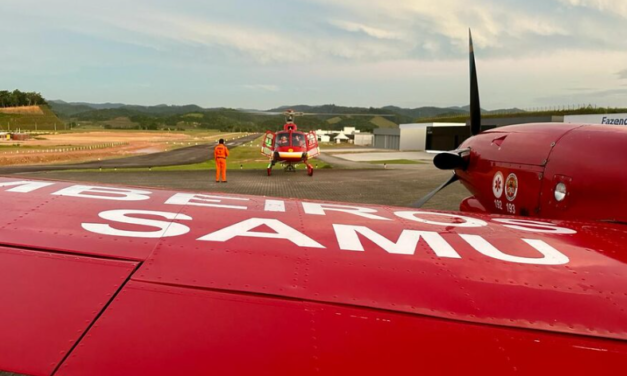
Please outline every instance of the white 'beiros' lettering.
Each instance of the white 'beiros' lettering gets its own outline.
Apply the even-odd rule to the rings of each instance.
[[[542,233],[557,234],[568,235],[572,234],[576,234],[576,231],[566,228],[560,227],[551,223],[537,221],[518,219],[512,219],[494,218],[493,221],[499,223],[503,224],[503,226],[509,228],[529,232]]]
[[[264,207],[264,211],[273,212],[284,212],[286,211],[285,206],[285,202],[281,200],[274,200],[266,199]]]
[[[481,227],[488,226],[486,222],[479,219],[453,214],[434,212],[412,211],[400,211],[393,214],[401,218],[417,222],[433,225],[451,227]],[[464,222],[442,222],[429,220],[421,218],[420,215],[425,216],[432,216],[450,218],[457,220],[461,220]]]
[[[247,206],[221,204],[222,200],[249,201],[249,198],[230,197],[200,194],[186,193],[176,193],[165,202],[165,204],[176,205],[186,205],[206,207],[212,207],[234,209],[246,210]]]
[[[150,199],[150,195],[152,192],[144,190],[124,188],[105,187],[81,185],[75,185],[60,190],[51,194],[61,196],[86,198],[119,201],[141,201]]]
[[[47,186],[53,185],[54,183],[47,182],[29,181],[13,181],[11,182],[0,182],[0,187],[15,187],[6,191],[8,192],[28,193]]]
[[[326,248],[297,230],[276,219],[262,218],[250,218],[197,239],[203,241],[209,241],[224,242],[239,236],[276,239],[282,239],[290,241],[300,247],[319,248]],[[275,231],[275,233],[249,231],[264,225]]]
[[[341,225],[333,224],[339,247],[343,250],[356,251],[365,251],[359,238],[358,233],[379,246],[389,253],[394,254],[413,255],[421,237],[428,244],[436,255],[440,257],[455,258],[460,258],[459,254],[449,245],[441,235],[435,232],[407,230],[403,230],[396,243],[395,243],[370,229],[364,226]]]
[[[108,224],[96,223],[83,223],[82,226],[87,231],[104,235],[141,238],[156,238],[171,237],[183,235],[189,232],[190,228],[182,224],[176,223],[171,221],[176,220],[192,220],[192,218],[186,215],[168,212],[140,210],[112,210],[99,213],[100,218],[114,222],[158,228],[156,231],[133,231],[117,229]],[[138,215],[162,217],[170,221],[164,221],[151,219],[132,217],[132,215]]]
[[[373,214],[374,213],[378,213],[376,209],[354,206],[333,204],[321,203],[317,203],[303,202],[302,205],[305,213],[315,215],[326,215],[326,211],[334,211],[347,213],[370,219],[381,220],[389,221],[390,219]]]
[[[171,212],[121,209],[101,212],[98,217],[111,223],[86,223],[80,224],[85,230],[103,235],[142,238],[157,238],[181,236],[191,232],[189,227],[173,221],[192,221],[191,216]],[[414,255],[420,240],[424,241],[438,257],[461,258],[457,251],[437,232],[402,229],[397,240],[389,239],[368,227],[346,224],[332,224],[340,250],[365,252],[362,240],[366,239],[392,255]],[[237,237],[265,238],[289,241],[300,247],[325,248],[322,244],[277,219],[263,218],[251,218],[203,236],[197,240],[204,241],[225,242]],[[569,263],[569,257],[544,241],[537,239],[519,239],[537,251],[541,257],[525,257],[512,255],[498,249],[481,235],[456,234],[480,254],[492,258],[513,263],[543,265],[561,265]],[[151,191],[138,189],[75,185],[56,191],[52,195],[102,200],[125,201],[143,201],[151,199]],[[409,221],[447,228],[479,228],[489,225],[484,220],[456,214],[416,211],[396,211],[394,215]],[[175,193],[164,204],[246,210],[244,203],[251,200],[246,198],[186,193]],[[551,235],[573,235],[577,231],[547,222],[514,218],[490,218],[491,222],[512,230]],[[347,213],[359,217],[379,221],[392,220],[379,215],[376,209],[350,205],[303,202],[302,206],[306,214],[324,216],[331,211]],[[56,184],[51,182],[17,180],[0,182],[0,188],[7,187],[6,192],[29,193]],[[285,201],[267,199],[265,203],[264,212],[286,212]],[[143,231],[123,230],[115,227],[115,223],[148,227]],[[269,227],[273,232],[252,231],[262,225]],[[242,205],[227,204],[228,200],[242,202]],[[159,217],[166,220],[150,219],[144,217]],[[442,221],[433,219],[442,217]]]

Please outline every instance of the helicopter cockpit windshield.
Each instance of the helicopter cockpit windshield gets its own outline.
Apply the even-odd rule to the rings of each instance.
[[[304,134],[297,133],[293,133],[292,136],[292,146],[297,147],[305,147],[306,145],[305,138]]]
[[[278,132],[276,136],[276,142],[277,146],[281,147],[285,146],[289,146],[289,134],[286,132]]]

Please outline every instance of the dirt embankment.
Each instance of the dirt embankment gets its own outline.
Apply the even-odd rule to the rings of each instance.
[[[18,107],[0,107],[0,113],[10,114],[31,115],[43,115],[44,113],[42,109],[38,106],[20,106]]]

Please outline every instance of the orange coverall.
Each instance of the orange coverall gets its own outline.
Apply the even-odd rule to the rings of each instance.
[[[226,159],[229,155],[228,148],[223,144],[218,144],[214,149],[214,158],[216,162],[216,182],[220,181],[220,174],[223,181],[227,181],[226,176]]]

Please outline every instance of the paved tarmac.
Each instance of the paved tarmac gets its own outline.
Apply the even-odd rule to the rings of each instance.
[[[76,164],[31,165],[21,166],[10,166],[0,168],[0,174],[7,174],[44,171],[54,171],[74,169],[122,168],[136,168],[160,166],[168,166],[199,163],[204,162],[213,158],[213,148],[216,143],[211,143],[182,148],[164,152],[121,158],[109,159],[101,161],[95,161]],[[238,139],[226,142],[228,147],[235,147],[244,143],[254,140],[260,136],[257,134],[253,134]]]
[[[275,171],[272,176],[268,177],[265,170],[228,170],[228,183],[214,183],[215,171],[157,171],[117,172],[72,172],[62,171],[31,173],[22,176],[73,181],[166,188],[177,190],[192,190],[202,192],[219,192],[293,198],[400,206],[408,206],[439,185],[450,177],[450,172],[438,170],[430,164],[412,165],[412,169],[317,169],[311,178],[301,169],[294,172]],[[424,208],[445,210],[458,210],[460,201],[470,194],[460,183],[455,183],[438,193]]]
[[[319,158],[334,164],[334,169],[317,169],[310,178],[302,168],[296,172],[286,172],[276,169],[272,176],[268,177],[265,170],[229,170],[227,183],[215,184],[215,171],[150,171],[146,169],[129,172],[111,172],[61,171],[69,169],[76,170],[82,169],[146,167],[188,164],[201,162],[212,158],[212,145],[198,145],[167,152],[71,165],[37,165],[0,168],[0,175],[18,174],[25,177],[108,184],[127,185],[207,192],[219,192],[277,197],[402,206],[408,206],[430,192],[450,177],[451,172],[438,170],[430,163],[411,165],[388,165],[386,169],[381,165],[346,160],[323,153]],[[470,194],[460,183],[455,183],[443,190],[428,203],[425,208],[445,210],[458,210],[460,201]],[[232,147],[256,139],[259,135],[251,135],[226,143]]]

